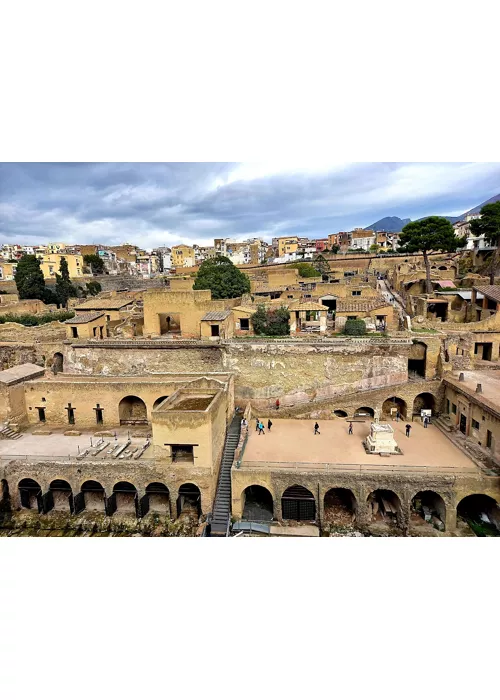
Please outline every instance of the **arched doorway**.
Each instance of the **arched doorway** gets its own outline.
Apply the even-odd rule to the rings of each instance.
[[[25,478],[20,481],[18,486],[21,506],[22,508],[38,510],[38,512],[42,512],[43,508],[43,504],[41,486],[34,480],[29,478]]]
[[[360,407],[354,411],[354,416],[355,418],[366,419],[373,418],[374,416],[374,411],[372,408],[368,407]]]
[[[457,513],[458,517],[465,521],[477,536],[500,536],[500,508],[498,503],[491,497],[484,494],[473,494],[462,499],[457,506]]]
[[[110,510],[125,514],[129,514],[138,515],[138,496],[136,487],[130,483],[122,481],[117,483],[113,488],[112,505]]]
[[[382,412],[383,416],[389,418],[396,419],[398,415],[402,418],[406,418],[407,414],[407,405],[405,401],[399,397],[394,396],[389,398],[385,400],[382,406]]]
[[[165,514],[170,516],[170,496],[168,487],[162,483],[157,482],[153,482],[146,487],[147,509],[149,511],[157,513]],[[145,515],[146,508],[142,508],[142,514]]]
[[[332,488],[324,495],[324,515],[323,519],[325,523],[330,523],[334,525],[351,525],[355,519],[357,508],[357,504],[354,495],[350,489],[340,488]]]
[[[105,490],[99,482],[92,480],[87,480],[81,487],[81,492],[75,496],[75,512],[79,512],[82,510],[105,512],[106,508],[106,499]]]
[[[248,521],[267,522],[273,519],[274,506],[272,494],[267,488],[257,485],[253,485],[246,488],[243,492],[241,497],[242,501],[242,519]]]
[[[298,485],[293,485],[286,489],[283,493],[281,501],[282,503],[282,517],[284,520],[309,521],[314,521],[316,517],[316,503],[313,495],[309,490],[302,486]]]
[[[347,418],[348,415],[346,411],[340,410],[335,410],[334,413],[335,416],[339,418]]]
[[[435,415],[436,406],[436,402],[434,396],[427,392],[423,392],[415,397],[413,404],[413,415],[417,415],[420,416],[422,410],[431,410],[433,415]]]
[[[51,509],[59,511],[68,511],[73,512],[73,498],[72,489],[69,483],[63,480],[58,479],[51,482],[49,489],[48,499],[46,500],[50,501],[46,506],[45,510],[47,511]]]
[[[169,397],[167,396],[163,396],[161,397],[160,397],[155,401],[153,405],[153,409],[155,409],[164,401]]]
[[[377,489],[370,494],[367,499],[369,514],[372,520],[401,526],[402,522],[401,503],[399,497],[393,491],[382,489]]]
[[[9,490],[8,483],[6,479],[2,479],[0,482],[0,521],[1,519],[2,513],[6,513],[11,511],[10,495]]]
[[[119,413],[120,425],[126,425],[147,424],[147,412],[146,405],[143,400],[135,396],[127,396],[120,401],[119,408]]]
[[[192,483],[182,484],[179,490],[177,501],[177,518],[182,514],[191,514],[197,517],[201,516],[201,493],[199,487]]]
[[[63,372],[63,354],[59,352],[57,352],[53,355],[52,370],[54,374],[57,374]]]
[[[408,374],[410,378],[425,378],[426,374],[426,360],[427,346],[424,342],[414,340],[411,347],[408,362]]]
[[[412,520],[417,524],[424,521],[430,524],[439,530],[444,531],[446,520],[446,506],[442,497],[438,494],[432,491],[427,490],[419,492],[413,497],[411,502]]]

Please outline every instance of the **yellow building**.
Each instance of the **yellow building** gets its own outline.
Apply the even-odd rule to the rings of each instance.
[[[61,258],[65,258],[68,264],[68,267],[70,278],[75,278],[83,276],[83,255],[69,254],[64,255],[56,254],[45,254],[41,260],[41,268],[45,279],[54,279],[56,274],[59,273]]]
[[[101,311],[96,311],[83,314],[81,313],[63,323],[67,326],[67,339],[73,339],[79,338],[84,339],[102,339],[107,337],[107,325],[106,314]]]
[[[176,268],[183,267],[191,267],[195,265],[195,253],[193,248],[189,246],[183,245],[179,245],[177,246],[173,246],[171,250],[171,256],[172,266]]]
[[[0,281],[14,280],[14,276],[16,272],[17,267],[17,263],[0,262]]]
[[[62,243],[50,243],[48,244],[47,245],[46,252],[50,254],[57,254],[63,251],[67,246],[66,244]]]
[[[286,237],[282,237],[278,238],[278,256],[281,257],[286,254],[295,252],[298,248],[299,240],[297,236],[290,236]]]

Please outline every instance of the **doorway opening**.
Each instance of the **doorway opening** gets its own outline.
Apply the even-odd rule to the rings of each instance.
[[[282,517],[284,520],[307,521],[315,521],[316,515],[316,503],[313,495],[309,490],[302,486],[298,485],[293,485],[285,490],[282,496]]]
[[[247,521],[268,522],[273,520],[273,497],[267,488],[256,485],[248,486],[243,492],[242,497],[242,519]]]

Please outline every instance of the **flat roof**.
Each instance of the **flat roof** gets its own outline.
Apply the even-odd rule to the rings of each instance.
[[[500,415],[500,377],[498,371],[478,370],[473,371],[464,371],[464,381],[459,381],[459,373],[453,373],[453,376],[446,376],[443,381],[469,396],[478,403],[490,408],[495,411]],[[482,393],[476,393],[477,384],[481,384],[482,388]]]
[[[90,299],[74,308],[75,311],[83,310],[87,311],[92,310],[117,310],[134,302],[134,299],[130,297],[125,298],[123,297],[120,298],[112,297],[110,298],[102,298]]]
[[[44,368],[31,363],[26,363],[1,371],[0,372],[0,384],[12,385],[23,381],[32,379],[43,376],[45,372]]]
[[[388,456],[366,454],[362,442],[370,433],[371,421],[353,422],[353,436],[348,435],[348,420],[318,420],[321,435],[314,435],[315,419],[305,420],[281,419],[271,417],[273,425],[270,433],[267,429],[267,419],[262,419],[265,426],[265,435],[259,435],[255,429],[255,420],[249,423],[249,437],[240,468],[261,468],[267,470],[289,469],[295,467],[300,470],[325,470],[327,465],[345,465],[346,469],[375,471],[388,465],[409,472],[427,470],[444,471],[448,473],[467,472],[476,473],[480,470],[473,461],[453,444],[450,439],[432,424],[426,430],[419,421],[410,422],[411,430],[410,438],[405,437],[406,420],[389,421],[394,430],[394,438],[404,454]]]

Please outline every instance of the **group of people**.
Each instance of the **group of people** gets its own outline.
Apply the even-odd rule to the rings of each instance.
[[[264,434],[265,434],[265,427],[262,421],[258,418],[256,418],[256,428],[255,428],[259,435]],[[268,419],[267,424],[267,428],[270,433],[273,424],[271,420],[272,419]]]

